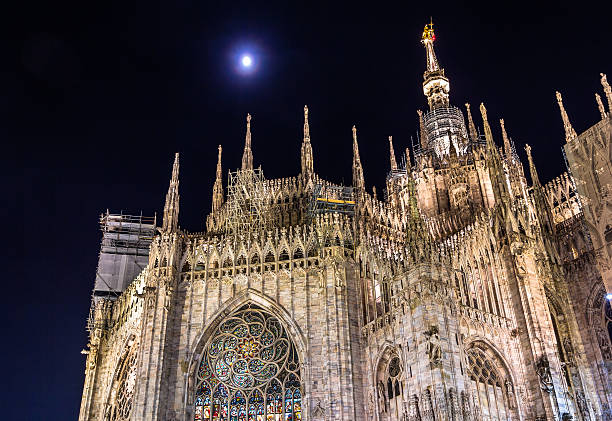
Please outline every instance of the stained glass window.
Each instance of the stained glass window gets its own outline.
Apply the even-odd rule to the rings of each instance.
[[[194,419],[198,421],[298,421],[302,419],[302,394],[299,361],[295,347],[282,323],[275,317],[258,308],[253,306],[242,308],[220,323],[206,345],[197,373]]]

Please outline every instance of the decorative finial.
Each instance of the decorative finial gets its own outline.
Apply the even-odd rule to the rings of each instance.
[[[417,113],[419,117],[419,126],[420,134],[419,132],[421,146],[422,150],[427,148],[427,135],[425,129],[424,121],[423,117],[423,113],[421,110],[417,110]]]
[[[597,93],[595,93],[595,97],[602,120],[606,118],[607,116],[602,100],[599,94]]]
[[[306,104],[304,107],[304,140],[310,140],[309,128],[308,115],[308,108]]]
[[[405,151],[406,161],[406,168],[407,170],[412,167],[411,166],[410,150],[407,146]]]
[[[470,137],[472,141],[476,141],[478,136],[476,128],[473,120],[469,103],[466,103],[465,105],[467,109],[468,121],[468,122]]]
[[[354,124],[352,128],[353,142],[353,167],[352,165],[353,173],[353,187],[357,189],[364,189],[364,182],[363,169],[360,160],[357,138],[357,132],[356,127]]]
[[[216,174],[216,179],[213,186],[213,190],[212,211],[214,212],[218,211],[221,207],[223,203],[223,198],[222,175],[222,147],[220,144],[218,147],[218,158]]]
[[[373,186],[373,197],[376,201],[377,197],[377,191],[376,186]]]
[[[512,151],[510,142],[505,128],[505,124],[503,119],[500,119],[500,123],[501,127],[504,146],[504,151],[507,158],[511,157],[511,155]]]
[[[301,150],[301,163],[302,175],[304,178],[304,180],[309,179],[313,175],[314,171],[312,148],[310,141],[310,135],[308,117],[308,108],[306,104],[304,107],[304,136],[302,145]]]
[[[488,149],[497,154],[497,149],[494,142],[491,129],[488,120],[486,107],[485,107],[484,103],[480,103],[480,111],[482,116],[486,140]]]
[[[486,107],[485,107],[484,103],[481,102],[480,107],[481,114],[484,122],[488,124],[487,113]]]
[[[565,131],[566,142],[570,142],[572,140],[577,137],[577,135],[570,122],[562,101],[562,97],[560,92],[556,91],[556,96],[557,100],[560,110]]]
[[[162,230],[166,232],[171,232],[176,230],[178,226],[179,200],[179,153],[176,153],[173,165],[172,175],[167,194],[164,209],[164,215],[162,225]]]
[[[601,83],[603,87],[607,100],[608,104],[608,112],[612,114],[612,89],[609,83],[608,83],[606,74],[600,73],[601,79]]]
[[[533,160],[531,152],[531,148],[529,144],[525,144],[525,150],[527,154],[530,172],[532,180],[532,184],[535,186],[540,186],[540,183],[536,168]]]
[[[393,144],[392,140],[392,136],[388,136],[390,151],[390,162],[391,170],[393,171],[397,170],[397,165],[395,157]]]

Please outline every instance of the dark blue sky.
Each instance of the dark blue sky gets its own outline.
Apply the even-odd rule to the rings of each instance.
[[[351,126],[356,123],[367,185],[381,192],[388,165],[387,135],[393,135],[397,155],[403,151],[418,128],[416,109],[426,107],[421,85],[425,59],[419,40],[423,26],[433,15],[437,35],[436,52],[451,81],[451,103],[462,107],[467,100],[475,109],[484,100],[497,142],[501,143],[498,120],[501,116],[522,157],[524,143],[531,143],[542,181],[547,181],[564,170],[561,153],[563,130],[554,94],[556,88],[563,93],[567,111],[578,133],[596,122],[599,116],[593,93],[600,90],[599,71],[612,75],[610,13],[586,2],[475,3],[403,2],[397,8],[380,3],[333,5],[310,2],[293,3],[179,2],[16,2],[3,28],[0,109],[0,133],[4,147],[5,225],[9,230],[4,255],[9,263],[4,277],[5,345],[2,350],[5,365],[3,419],[77,419],[83,381],[84,357],[79,352],[87,343],[85,328],[99,245],[98,215],[105,210],[152,214],[162,210],[175,150],[181,153],[181,227],[201,232],[210,205],[218,143],[224,144],[223,171],[240,165],[247,111],[252,114],[254,160],[268,178],[298,174],[303,105],[308,103],[316,172],[335,182],[351,182]],[[234,72],[235,53],[245,46],[254,49],[259,69],[248,77]]]

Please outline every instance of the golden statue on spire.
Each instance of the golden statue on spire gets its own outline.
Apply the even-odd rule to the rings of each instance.
[[[422,35],[422,41],[428,40],[431,41],[435,41],[435,35],[433,27],[433,20],[431,19],[429,24],[426,24]]]

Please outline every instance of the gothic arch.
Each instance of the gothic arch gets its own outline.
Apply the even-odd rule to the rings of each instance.
[[[595,343],[599,345],[601,356],[604,361],[612,361],[612,308],[609,300],[605,300],[605,289],[601,280],[597,280],[591,289],[591,292],[587,300],[586,318],[591,328],[591,334]]]
[[[129,421],[133,406],[133,397],[135,390],[137,375],[140,341],[139,335],[132,333],[127,335],[120,348],[121,352],[113,369],[113,374],[105,399],[104,421]]]
[[[388,342],[386,342],[376,359],[373,369],[374,379],[373,378],[376,400],[376,406],[379,420],[386,420],[393,421],[402,419],[405,405],[404,404],[405,370],[403,356],[401,351],[401,347],[395,346]]]
[[[306,342],[302,331],[285,309],[254,290],[249,289],[241,292],[227,302],[211,317],[209,325],[199,334],[193,345],[189,363],[188,375],[186,380],[185,411],[187,421],[194,418],[194,401],[196,393],[197,374],[204,354],[210,346],[213,338],[218,332],[219,328],[227,318],[244,311],[250,306],[256,311],[264,313],[274,319],[278,320],[285,331],[289,342],[294,346],[298,362],[297,372],[301,386],[299,395],[301,400],[302,419],[308,419],[310,386]]]
[[[485,416],[493,411],[501,417],[519,417],[520,407],[517,399],[516,388],[517,382],[510,365],[501,352],[488,340],[482,337],[474,337],[464,343],[468,344],[464,347],[464,358],[466,378],[466,384],[472,399],[475,416]]]

